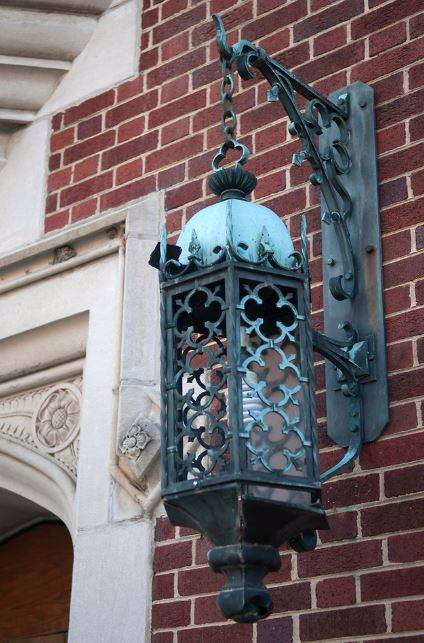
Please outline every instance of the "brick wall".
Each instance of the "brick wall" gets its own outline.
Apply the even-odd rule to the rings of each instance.
[[[53,117],[45,226],[47,233],[157,190],[164,190],[169,231],[175,235],[189,217],[211,199],[205,187],[212,153],[220,143],[219,70],[210,13],[222,11],[231,42],[241,37],[254,40],[325,94],[356,79],[372,84],[376,95],[387,340],[392,420],[379,441],[365,448],[359,462],[349,472],[324,486],[324,503],[329,509],[332,531],[321,534],[317,551],[298,555],[282,550],[282,571],[268,577],[275,605],[273,616],[253,627],[224,622],[215,604],[215,594],[224,578],[213,574],[205,564],[207,545],[201,538],[182,529],[173,530],[165,518],[157,520],[153,616],[154,643],[199,643],[203,641],[257,642],[303,640],[424,640],[424,434],[422,430],[422,400],[424,384],[424,278],[423,244],[424,144],[424,17],[422,0],[245,0],[143,0],[140,76]],[[253,151],[248,167],[260,178],[253,198],[282,214],[294,238],[299,234],[300,211],[307,211],[311,241],[314,317],[319,326],[321,314],[319,207],[317,192],[305,183],[309,170],[291,167],[291,155],[300,145],[287,134],[287,124],[279,105],[266,103],[264,81],[237,82],[236,100],[241,138]],[[334,461],[338,452],[322,434],[322,467]],[[318,407],[325,423],[324,394],[318,393]],[[322,387],[322,367],[317,377]]]

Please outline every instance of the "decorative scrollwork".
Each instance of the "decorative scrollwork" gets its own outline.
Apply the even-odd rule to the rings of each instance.
[[[241,322],[244,333],[243,348],[239,370],[242,375],[243,415],[243,431],[240,436],[246,440],[246,446],[250,454],[250,467],[255,470],[297,475],[304,473],[306,461],[306,448],[312,445],[305,435],[301,401],[303,392],[298,341],[298,326],[299,320],[294,291],[280,288],[270,283],[246,283],[242,285],[245,293],[239,304]]]
[[[289,129],[290,133],[299,137],[302,149],[293,156],[293,164],[300,166],[306,160],[310,162],[313,170],[309,178],[311,183],[319,186],[328,209],[323,216],[324,222],[333,224],[340,250],[344,273],[330,279],[329,287],[332,294],[337,300],[352,299],[356,293],[356,270],[347,222],[352,210],[352,200],[338,177],[349,172],[351,164],[347,123],[349,104],[349,96],[345,94],[340,96],[337,104],[326,98],[268,55],[264,50],[249,41],[241,40],[231,47],[227,45],[224,26],[219,16],[214,16],[220,57],[225,58],[227,66],[234,62],[241,77],[247,79],[254,77],[257,68],[270,84],[269,100],[280,100],[291,122]],[[335,133],[330,147],[320,152],[314,140],[322,134],[324,129]],[[297,103],[295,91],[308,100],[303,115]]]
[[[169,450],[174,454],[178,480],[191,479],[201,479],[214,474],[226,467],[229,448],[229,432],[226,420],[227,361],[225,344],[220,339],[225,313],[225,301],[222,282],[208,286],[200,286],[180,296],[174,296],[173,330],[175,357],[173,381],[171,385],[177,419],[174,441]]]

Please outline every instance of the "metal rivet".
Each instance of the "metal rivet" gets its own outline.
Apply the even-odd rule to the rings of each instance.
[[[327,260],[327,264],[330,266],[334,266],[336,262],[335,262],[334,258],[330,258]]]
[[[345,272],[344,278],[347,280],[351,280],[352,278],[352,273],[348,272],[346,274]]]
[[[365,251],[366,249],[366,253],[370,254],[374,252],[375,248],[373,247],[375,246],[370,245],[366,246]]]
[[[359,106],[362,108],[365,108],[367,105],[367,103],[365,99],[363,99],[359,102]]]

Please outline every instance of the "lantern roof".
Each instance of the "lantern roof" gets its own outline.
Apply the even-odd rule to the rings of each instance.
[[[181,250],[179,261],[183,266],[194,260],[197,265],[206,266],[213,265],[222,259],[225,254],[237,260],[257,264],[261,264],[288,269],[296,269],[298,265],[297,257],[292,240],[285,224],[273,211],[262,205],[246,200],[246,195],[256,186],[256,177],[239,166],[232,168],[220,170],[211,177],[209,184],[212,190],[221,197],[220,201],[197,212],[185,225],[178,239],[177,244]]]

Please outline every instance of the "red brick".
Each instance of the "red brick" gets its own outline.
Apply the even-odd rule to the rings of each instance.
[[[267,196],[283,191],[286,187],[286,179],[285,174],[282,170],[262,178],[258,183],[255,189],[255,199],[261,199]]]
[[[98,198],[92,198],[76,205],[72,207],[71,222],[73,223],[82,219],[84,219],[95,214],[97,209],[98,202]]]
[[[101,196],[101,209],[104,210],[111,208],[141,197],[153,192],[156,188],[156,178],[153,176],[149,176],[133,182],[105,194]]]
[[[145,131],[146,120],[145,116],[140,116],[129,121],[123,123],[119,126],[118,131],[118,141],[119,143],[135,137],[140,135]]]
[[[66,129],[53,134],[50,140],[50,151],[55,152],[59,150],[69,146],[74,142],[75,130],[74,126]]]
[[[170,632],[161,632],[153,633],[152,638],[152,643],[173,643],[174,638],[173,637],[173,633],[172,631]]]
[[[223,17],[227,33],[228,33],[234,28],[235,28],[253,18],[253,12],[252,3],[250,2],[240,6],[234,7],[234,9],[227,11]],[[212,20],[208,20],[199,26],[194,28],[192,35],[192,46],[197,46],[215,38],[215,28]]]
[[[158,91],[154,90],[146,94],[139,96],[121,104],[108,111],[106,115],[106,127],[113,127],[122,122],[141,115],[157,106],[158,100]]]
[[[275,11],[267,15],[257,19],[242,28],[241,37],[244,39],[256,41],[261,37],[273,32],[276,26],[286,26],[294,22],[307,15],[307,5],[306,0],[298,0],[279,8]]]
[[[182,164],[176,165],[158,174],[158,188],[162,189],[170,187],[182,182],[185,177],[185,165],[183,162]]]
[[[198,110],[205,106],[206,102],[206,93],[205,89],[200,91],[191,93],[189,96],[169,103],[151,112],[148,121],[150,129],[157,127],[177,118],[187,115],[187,113],[193,112]]]
[[[188,135],[190,127],[190,117],[186,117],[163,127],[161,131],[161,145],[166,145]]]
[[[272,125],[267,128],[262,128],[255,133],[255,152],[257,153],[276,145],[280,145],[286,141],[287,135],[287,123],[286,120]]]
[[[377,119],[379,116],[379,106],[386,101],[391,101],[394,97],[398,97],[404,95],[404,79],[402,71],[397,73],[393,73],[387,77],[370,83],[374,91],[374,97],[377,108]],[[379,127],[386,127],[385,122],[379,123]],[[399,127],[399,122],[397,124]]]
[[[53,212],[57,209],[58,205],[58,193],[52,193],[47,196],[46,201],[46,214],[52,213]]]
[[[142,27],[143,29],[147,29],[155,25],[159,20],[159,10],[158,8],[154,8],[152,9],[143,11],[142,20]]]
[[[332,578],[318,582],[316,586],[317,607],[321,608],[351,605],[355,603],[356,597],[355,580],[353,576],[348,577]]]
[[[375,474],[363,476],[348,476],[344,479],[326,483],[323,487],[323,502],[325,506],[329,508],[349,506],[373,501],[379,499],[379,476]]]
[[[363,529],[363,534],[366,536],[378,535],[384,533],[390,533],[412,529],[416,529],[424,527],[424,499],[419,499],[387,504],[361,510],[361,518]]]
[[[424,211],[424,199],[417,199],[413,202],[406,203],[399,206],[393,207],[381,213],[381,225],[382,233],[386,233],[406,227],[421,223]],[[384,287],[387,287],[386,282]]]
[[[378,633],[386,632],[386,628],[385,609],[384,605],[372,605],[374,606],[349,608],[341,610],[335,610],[304,614],[300,616],[300,634],[301,640],[328,640],[333,638],[337,640],[342,637],[356,637]]]
[[[406,22],[400,22],[372,35],[369,40],[369,46],[370,56],[374,56],[381,52],[386,50],[399,44],[406,40]]]
[[[177,13],[181,12],[187,8],[188,0],[169,0],[163,3],[161,7],[161,19],[164,20],[168,18]]]
[[[54,171],[60,167],[61,163],[62,156],[61,153],[57,153],[50,156],[49,159],[48,168],[50,172]]]
[[[186,30],[191,27],[197,24],[206,18],[206,6],[202,4],[194,8],[179,15],[175,18],[162,23],[157,26],[153,29],[153,43],[156,44]]]
[[[296,69],[296,74],[300,76],[310,83],[311,81],[316,80],[324,76],[332,74],[340,70],[342,70],[363,59],[364,53],[364,45],[363,41],[359,41],[338,49],[303,65]]]
[[[411,185],[413,194],[416,196],[424,194],[424,171],[419,171],[421,172],[414,173],[411,178]]]
[[[387,346],[388,369],[391,371],[399,369],[410,368],[413,366],[413,347],[412,342],[406,341],[408,342],[401,342]]]
[[[379,30],[400,20],[418,11],[422,6],[421,0],[403,0],[400,2],[397,0],[371,12],[368,12],[352,22],[351,30],[352,32],[352,38],[357,39],[375,31]]]
[[[417,427],[417,414],[415,402],[411,402],[390,408],[390,414],[389,423],[384,430],[386,435],[400,433]]]
[[[261,47],[266,50],[269,55],[274,55],[280,52],[282,52],[290,46],[290,29],[285,27],[271,35],[261,39],[257,44]]]
[[[191,541],[183,541],[165,545],[157,546],[155,550],[154,559],[154,571],[161,572],[188,566],[191,565],[192,559],[192,545]]]
[[[45,222],[45,232],[47,233],[59,228],[61,228],[68,224],[69,216],[69,210],[64,210],[53,215],[49,217],[46,217]]]
[[[128,182],[134,179],[139,178],[142,174],[142,159],[135,159],[117,168],[116,175],[115,184],[120,185]]]
[[[74,106],[65,111],[64,120],[65,125],[68,125],[109,107],[115,102],[115,90],[110,90],[98,95],[83,102],[76,106]]]
[[[417,140],[424,137],[424,115],[411,119],[409,126],[411,138],[412,141]]]
[[[141,53],[139,64],[139,72],[145,72],[149,70],[157,65],[159,61],[159,47],[153,49],[143,50]]]
[[[209,593],[218,591],[222,588],[225,580],[221,574],[213,573],[209,567],[201,567],[188,570],[183,570],[178,573],[178,591],[180,595],[184,596],[199,595],[203,593]]]
[[[379,172],[380,180],[384,180],[421,167],[424,150],[424,143],[419,143],[406,149],[398,151],[392,154],[379,159]]]
[[[100,151],[112,146],[115,140],[115,133],[112,131],[108,131],[91,138],[66,149],[64,155],[64,161],[65,165],[75,162],[86,157],[92,156]]]
[[[407,185],[405,176],[379,185],[379,203],[382,208],[407,199],[408,195]]]
[[[79,123],[77,130],[77,135],[79,140],[83,140],[101,132],[102,128],[102,115],[97,115]]]
[[[385,472],[384,476],[385,494],[389,497],[396,497],[418,492],[424,490],[424,463],[416,466],[407,467]]]
[[[423,88],[414,92],[398,98],[395,100],[378,107],[376,112],[377,126],[378,128],[388,126],[394,124],[399,124],[402,120],[419,113],[423,110],[424,98],[424,88]],[[423,128],[421,128],[421,136],[414,136],[412,140],[415,140],[421,137],[423,133]]]
[[[386,320],[386,337],[389,342],[406,338],[424,333],[424,317],[419,310],[409,310],[411,311],[404,312],[403,315],[398,315]],[[420,276],[423,272],[419,272],[414,276]],[[420,265],[424,265],[424,262]]]
[[[166,191],[165,204],[167,209],[171,210],[201,198],[202,194],[202,188],[203,180],[188,183],[176,188]]]
[[[362,80],[362,82],[366,82],[382,76],[406,66],[419,60],[422,55],[423,43],[422,39],[418,39],[402,45],[381,54],[369,60],[361,62],[352,68],[351,76],[351,80]]]
[[[221,78],[221,72],[219,64],[214,59],[211,63],[204,65],[192,73],[192,81],[193,89],[197,89],[205,85],[209,85],[215,81]]]
[[[77,182],[84,179],[97,173],[99,165],[100,156],[97,155],[81,161],[74,166],[73,181]]]
[[[205,64],[206,60],[206,47],[202,47],[187,53],[175,59],[171,60],[149,72],[147,78],[147,84],[148,88],[160,85],[173,78],[191,71]],[[198,86],[194,80],[196,74],[198,70],[193,73],[193,87],[195,90]]]
[[[393,536],[388,539],[388,557],[390,562],[416,562],[424,559],[424,532],[418,532],[414,533],[408,533],[397,536]],[[424,467],[421,467],[420,475],[422,475],[424,471]]]
[[[173,233],[178,232],[182,229],[182,223],[183,209],[179,210],[175,210],[166,214],[166,222],[167,232],[168,236]]]
[[[66,168],[50,174],[48,178],[48,192],[51,192],[65,186],[69,184],[71,180],[72,170],[71,168]]]
[[[197,135],[172,144],[164,148],[159,149],[152,154],[147,155],[145,171],[148,172],[160,169],[174,164],[192,156],[203,150],[203,135]]]
[[[419,369],[411,371],[403,372],[390,375],[389,380],[389,394],[391,399],[399,401],[413,397],[424,395],[424,369]]]
[[[413,631],[424,631],[424,600],[416,600],[414,601],[405,601],[392,604],[392,628],[393,632]],[[410,636],[406,639],[401,639],[411,641]]]
[[[177,35],[170,40],[167,41],[161,45],[162,57],[162,62],[166,62],[166,61],[186,52],[189,48],[189,36],[188,32],[184,32]]]
[[[52,118],[51,125],[53,131],[57,131],[61,129],[63,125],[63,116],[64,116],[63,112],[62,112],[55,114]]]
[[[60,201],[61,207],[67,206],[73,203],[84,200],[88,197],[108,189],[113,185],[113,176],[112,172],[107,172],[95,176],[61,191]]]
[[[288,642],[293,640],[293,625],[291,617],[284,617],[282,618],[269,618],[259,621],[257,625],[257,640],[261,643],[279,643]]]
[[[154,132],[149,132],[139,137],[118,145],[103,153],[101,166],[103,170],[107,169],[124,162],[130,159],[150,151],[156,148],[158,143],[158,131],[152,131]]]
[[[191,629],[185,629],[178,631],[177,643],[210,643],[213,641],[219,641],[219,643],[246,643],[252,639],[253,632],[253,628],[251,624],[242,624],[238,623],[227,625],[217,626],[199,627]]]
[[[274,612],[278,613],[296,611],[311,608],[311,590],[309,582],[302,582],[300,583],[292,583],[278,587],[274,587],[269,589],[274,605]]]
[[[314,56],[318,56],[338,48],[346,44],[347,42],[347,28],[345,25],[341,25],[328,32],[314,38],[313,47]]]
[[[174,627],[181,627],[190,624],[190,601],[180,601],[153,604],[152,609],[152,625],[154,629]]]
[[[194,623],[199,624],[218,623],[226,620],[217,605],[216,596],[209,596],[205,597],[202,597],[195,600],[194,617]]]
[[[415,293],[417,304],[418,305],[423,305],[424,303],[424,280],[420,280],[422,281],[418,281],[415,285]]]
[[[207,152],[188,161],[188,178],[190,179],[195,178],[204,174],[210,174],[211,170],[212,170],[211,165],[212,155],[209,149]]]
[[[159,575],[155,574],[152,581],[152,600],[154,601],[166,599],[174,597],[174,574],[163,574]]]
[[[385,599],[420,594],[424,593],[424,567],[403,568],[399,569],[367,574],[361,576],[361,596],[363,601]]]
[[[298,41],[309,38],[317,33],[321,32],[348,20],[362,12],[364,7],[363,0],[346,0],[325,10],[311,16],[302,21],[295,24],[293,29],[294,41]]]
[[[395,287],[388,290],[384,291],[384,306],[386,314],[389,314],[403,310],[410,307],[411,302],[410,299],[410,289],[409,285],[403,285],[401,286]]]
[[[409,435],[407,439],[403,436],[399,437],[392,437],[388,439],[380,439],[379,441],[365,445],[360,458],[361,466],[366,469],[383,467],[418,460],[424,456],[424,436],[418,433]]]
[[[161,104],[163,104],[176,99],[181,96],[183,96],[188,93],[189,81],[189,76],[185,75],[171,80],[167,83],[163,84],[160,89],[161,95]]]
[[[175,538],[175,529],[166,516],[161,516],[157,518],[155,525],[155,541],[171,540]]]
[[[382,255],[384,263],[397,259],[401,256],[405,256],[411,253],[411,233],[409,229],[406,229],[396,233],[386,236],[382,240]],[[402,178],[394,181],[403,181],[406,179]],[[392,191],[392,187],[389,187],[390,191]],[[386,313],[392,312],[394,311],[386,311]],[[394,188],[397,192],[397,187]]]
[[[132,80],[127,81],[119,86],[117,92],[117,102],[123,101],[143,92],[143,76],[141,75],[136,78]]]
[[[386,287],[391,287],[412,281],[423,274],[424,264],[424,257],[420,254],[414,254],[395,262],[385,265],[383,269],[384,283]],[[416,313],[411,312],[411,320]]]
[[[410,19],[410,37],[415,38],[419,36],[424,34],[424,13],[422,13]]]
[[[317,576],[332,573],[348,572],[369,567],[378,566],[382,564],[382,560],[381,541],[374,541],[350,543],[348,544],[316,549],[314,552],[306,552],[301,554],[298,559],[298,572],[300,577],[304,577]]]

